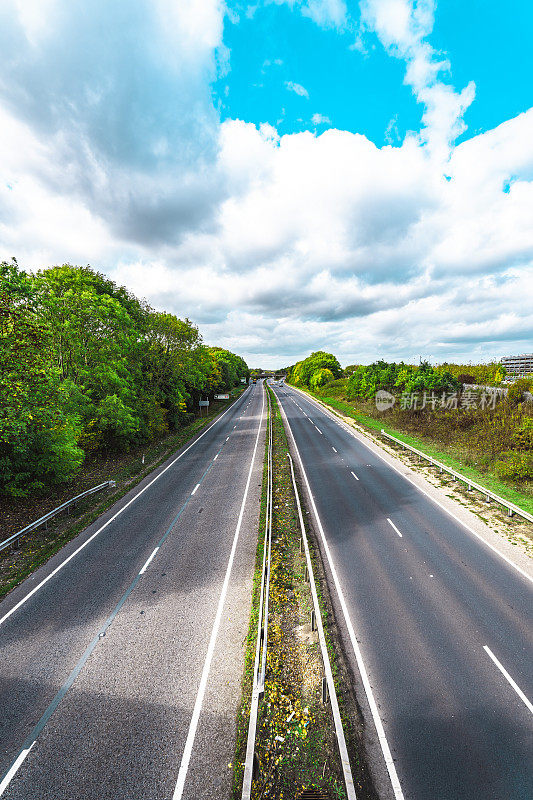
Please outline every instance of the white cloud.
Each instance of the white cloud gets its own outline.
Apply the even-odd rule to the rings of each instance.
[[[342,29],[347,23],[348,14],[345,0],[274,0],[278,5],[285,4],[300,11],[302,15],[308,17],[321,27]]]
[[[475,98],[475,85],[472,80],[460,93],[451,86],[442,82],[441,76],[450,72],[450,61],[441,57],[426,40],[432,31],[434,22],[435,0],[360,0],[362,25],[375,32],[388,52],[406,62],[405,82],[411,86],[418,101],[424,104],[423,122],[425,127],[421,134],[422,141],[427,144],[433,155],[443,161],[448,158],[451,145],[466,128],[462,116]]]
[[[317,126],[326,124],[331,125],[331,121],[329,117],[316,112],[312,117],[312,123]]]
[[[179,7],[164,31],[161,21],[164,4],[137,4],[135,26],[127,13],[112,20],[107,2],[95,3],[98,14],[89,30],[78,31],[80,5],[57,1],[54,10],[55,27],[37,16],[33,22],[1,12],[0,39],[6,55],[0,66],[0,258],[17,257],[22,266],[36,268],[61,262],[91,263],[158,306],[198,321],[207,340],[241,352],[250,362],[271,365],[292,362],[319,346],[336,352],[344,363],[383,357],[487,358],[524,347],[533,334],[533,317],[525,298],[532,295],[533,233],[533,109],[484,134],[453,146],[472,89],[457,92],[440,79],[445,67],[425,41],[432,27],[432,3],[388,0],[390,15],[381,16],[386,5],[375,0],[376,26],[385,45],[405,58],[409,79],[425,109],[425,134],[379,148],[362,135],[333,129],[280,136],[275,127],[230,120],[220,124],[210,102],[209,82],[216,69],[215,51],[222,46],[221,9],[217,2]],[[150,47],[140,46],[136,38],[140,21],[150,33]],[[110,25],[107,44],[97,37],[104,22]],[[61,41],[73,41],[72,52],[57,49]],[[318,113],[313,116],[314,125],[330,122]],[[181,18],[181,8],[189,8],[192,18]]]
[[[300,84],[292,81],[286,81],[285,86],[288,91],[292,91],[298,95],[309,99],[309,94],[306,88]]]

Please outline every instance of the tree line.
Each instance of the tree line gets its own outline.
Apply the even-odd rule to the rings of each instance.
[[[190,420],[200,398],[231,390],[250,375],[244,359],[222,348],[205,346],[197,327],[188,319],[182,320],[169,313],[155,311],[148,304],[90,267],[56,266],[32,274],[24,271],[13,261],[0,263],[0,493],[18,497],[73,478],[87,456],[105,449],[125,450],[176,430]]]
[[[533,404],[528,401],[526,393],[532,386],[533,380],[528,378],[515,381],[505,396],[493,395],[488,392],[466,389],[464,384],[499,385],[505,376],[505,370],[501,364],[466,365],[444,364],[433,366],[426,361],[416,365],[380,360],[368,365],[350,365],[343,370],[334,355],[319,350],[288,369],[286,380],[294,385],[309,389],[321,396],[348,405],[367,416],[387,423],[406,433],[423,436],[443,446],[477,469],[494,471],[497,476],[512,483],[530,487],[533,480]],[[397,402],[385,412],[376,408],[375,397],[378,390],[384,390],[395,396]],[[416,395],[422,402],[403,405],[401,399]],[[440,402],[444,397],[453,402]]]

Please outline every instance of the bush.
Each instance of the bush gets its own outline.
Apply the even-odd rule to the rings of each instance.
[[[501,458],[494,464],[498,475],[504,479],[516,481],[523,481],[533,479],[533,454],[508,451],[510,452],[503,453]]]
[[[507,398],[509,402],[513,404],[517,404],[521,402],[524,398],[524,392],[528,391],[531,387],[531,381],[525,378],[520,378],[515,381],[508,391]]]

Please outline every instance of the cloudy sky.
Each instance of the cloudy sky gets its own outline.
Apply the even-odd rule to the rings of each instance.
[[[196,321],[208,343],[220,344],[242,354],[251,365],[284,366],[319,348],[335,352],[343,364],[389,358],[478,361],[533,349],[533,6],[521,0],[294,0],[0,0],[0,259],[16,257],[23,268],[34,269],[58,263],[91,264],[154,305]]]

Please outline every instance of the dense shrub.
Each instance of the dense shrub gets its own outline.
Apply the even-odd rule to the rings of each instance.
[[[533,480],[533,454],[509,451],[502,453],[501,457],[495,463],[495,467],[498,474],[501,478],[520,482],[523,481]]]
[[[510,403],[515,404],[523,401],[524,397],[524,392],[529,391],[531,387],[531,380],[524,378],[519,378],[508,388],[507,398]]]

